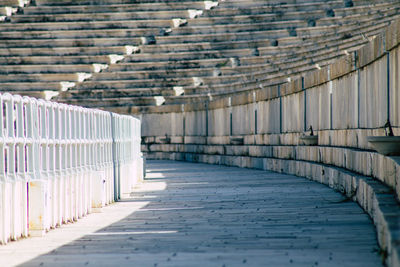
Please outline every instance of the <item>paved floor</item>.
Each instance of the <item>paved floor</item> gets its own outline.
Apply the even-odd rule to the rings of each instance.
[[[9,264],[17,264],[9,259],[17,257],[26,266],[220,266],[381,266],[374,228],[369,218],[356,203],[347,201],[338,193],[322,185],[302,178],[263,171],[199,164],[164,161],[150,161],[147,166],[148,170],[147,180],[126,200],[107,207],[102,214],[91,214],[81,221],[49,232],[44,238],[21,240],[0,248],[0,265],[4,267],[8,256]]]

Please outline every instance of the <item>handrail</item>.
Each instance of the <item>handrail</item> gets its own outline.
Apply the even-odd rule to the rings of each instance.
[[[140,120],[131,116],[117,114],[99,110],[86,108],[4,93],[0,95],[0,243],[5,243],[23,236],[41,235],[50,229],[67,222],[74,221],[91,212],[100,210],[105,205],[119,199],[124,193],[129,193],[136,182],[143,178],[143,161],[140,151]]]

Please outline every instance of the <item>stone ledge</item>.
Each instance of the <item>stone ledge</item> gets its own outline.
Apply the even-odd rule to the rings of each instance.
[[[305,177],[309,179],[326,185],[335,190],[339,191],[348,197],[349,200],[356,201],[372,219],[376,228],[378,241],[382,251],[382,255],[386,255],[385,262],[388,266],[399,266],[400,238],[398,234],[400,230],[400,207],[393,193],[392,189],[380,182],[369,177],[359,175],[333,166],[329,166],[313,162],[272,158],[263,158],[198,154],[180,153],[170,153],[156,152],[153,156],[159,159],[183,160],[190,161],[241,167],[244,168],[253,168],[273,171]]]
[[[218,145],[184,144],[175,144],[167,145],[153,144],[148,146],[143,146],[143,151],[148,152],[152,155],[156,152],[164,152],[197,153],[209,155],[230,156],[241,156],[259,158],[275,158],[293,160],[308,161],[328,165],[339,167],[358,174],[373,177],[390,187],[396,193],[396,197],[400,199],[400,182],[397,177],[400,177],[400,157],[387,157],[375,152],[343,147],[313,146],[284,146],[276,145],[272,146],[254,145]]]

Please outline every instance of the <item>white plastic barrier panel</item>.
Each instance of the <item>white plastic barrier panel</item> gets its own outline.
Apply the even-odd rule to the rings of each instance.
[[[122,194],[130,193],[135,184],[143,179],[143,160],[140,151],[140,120],[130,116],[62,104],[27,97],[15,96],[7,93],[0,96],[0,243],[4,244],[24,236],[42,235],[51,228],[76,220],[93,211],[99,211],[103,206],[121,198]]]
[[[140,120],[138,119],[123,115],[112,114],[112,127],[113,131],[112,134],[113,144],[115,189],[114,198],[119,199],[124,195],[129,194],[134,186],[143,179],[143,156],[140,150],[141,135],[140,130]]]

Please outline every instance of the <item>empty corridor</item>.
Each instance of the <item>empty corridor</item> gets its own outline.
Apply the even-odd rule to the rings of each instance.
[[[132,194],[123,201],[106,207],[103,213],[90,215],[81,221],[52,231],[43,238],[21,240],[0,248],[1,266],[5,264],[6,257],[23,257],[24,254],[35,253],[43,255],[27,257],[22,266],[205,266],[382,266],[374,228],[370,219],[355,202],[346,200],[342,195],[323,185],[298,177],[265,171],[201,164],[167,161],[148,161],[147,166],[147,176],[145,182],[137,187]],[[53,232],[71,236],[75,233],[81,233],[74,239],[62,244],[55,245],[43,253],[35,246],[46,246],[46,241],[56,243],[60,238],[52,237]],[[112,217],[120,210],[119,219],[113,222]],[[31,247],[23,242],[33,242]]]

